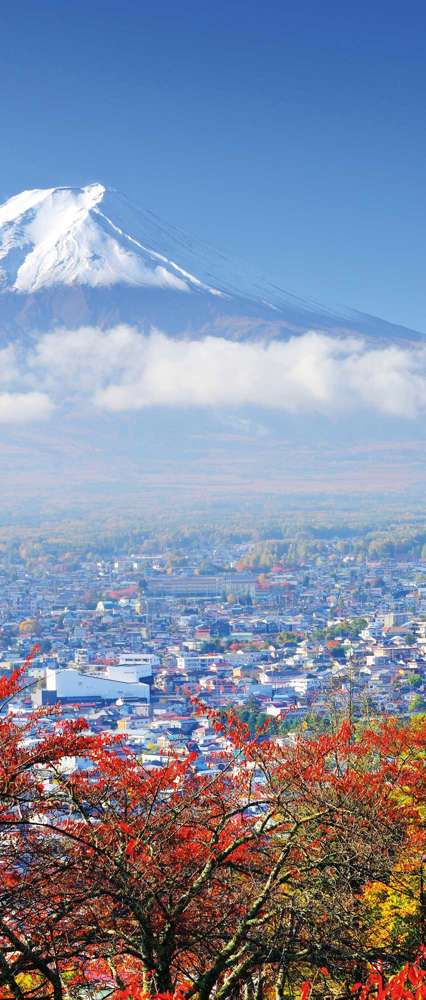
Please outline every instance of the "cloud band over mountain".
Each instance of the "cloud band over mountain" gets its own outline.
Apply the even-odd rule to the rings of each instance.
[[[190,340],[173,340],[157,330],[146,336],[133,327],[120,325],[104,332],[92,326],[43,334],[32,347],[22,350],[11,344],[0,352],[0,420],[25,422],[47,417],[65,400],[77,409],[88,402],[97,409],[115,412],[143,409],[149,407],[178,407],[237,408],[253,406],[298,414],[311,413],[332,414],[364,410],[413,419],[426,408],[426,348],[391,346],[374,349],[360,338],[338,338],[312,331],[284,342],[235,342],[218,337]]]

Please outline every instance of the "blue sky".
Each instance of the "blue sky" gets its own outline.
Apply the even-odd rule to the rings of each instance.
[[[331,304],[344,303],[426,331],[425,239],[426,91],[426,10],[423,3],[365,0],[354,2],[263,0],[184,0],[157,4],[143,0],[14,0],[2,0],[0,47],[0,194],[3,198],[23,188],[102,181],[124,191],[132,200],[241,259],[290,290]]]

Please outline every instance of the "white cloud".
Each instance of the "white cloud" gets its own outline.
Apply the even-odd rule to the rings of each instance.
[[[88,393],[96,391],[109,380],[128,378],[134,369],[134,365],[143,351],[145,339],[132,328],[122,325],[105,332],[92,327],[83,327],[73,331],[61,329],[43,336],[39,340],[34,351],[27,360],[29,366],[37,378],[54,387],[62,386],[74,391]]]
[[[16,351],[14,345],[10,344],[8,346],[0,350],[0,383],[5,384],[15,381],[19,376],[19,370],[17,360]]]
[[[48,396],[44,393],[35,391],[26,393],[14,392],[0,392],[0,423],[26,423],[41,420],[47,418],[52,412],[54,407]]]
[[[33,380],[27,369],[26,359],[19,359],[15,345],[10,344],[0,350],[0,384],[3,388],[0,392],[0,424],[23,424],[43,420],[50,416],[54,409],[54,405],[47,393],[27,384]]]
[[[73,331],[59,330],[41,337],[32,352],[27,355],[22,372],[27,387],[45,391],[57,398],[89,398],[100,408],[115,412],[157,406],[235,408],[248,405],[297,413],[335,413],[368,409],[385,414],[411,418],[426,409],[426,347],[382,347],[375,349],[361,339],[333,337],[313,331],[284,342],[238,342],[209,336],[201,340],[174,340],[157,331],[146,337],[130,326],[120,325],[106,331],[85,327]],[[13,374],[13,359],[11,355],[10,370]]]

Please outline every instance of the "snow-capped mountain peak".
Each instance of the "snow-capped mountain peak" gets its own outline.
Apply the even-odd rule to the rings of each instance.
[[[56,187],[23,191],[0,205],[0,345],[16,338],[24,340],[56,328],[74,329],[86,325],[108,330],[114,324],[127,323],[144,330],[157,329],[176,337],[203,337],[210,335],[236,340],[281,340],[313,329],[339,336],[353,333],[374,339],[375,344],[405,341],[424,341],[424,336],[369,315],[339,307],[329,308],[311,299],[299,297],[248,270],[202,241],[167,223],[148,210],[135,207],[121,194],[97,182],[81,187]]]
[[[120,224],[123,213],[123,198],[97,182],[79,189],[63,187],[25,191],[11,198],[0,206],[0,290],[22,293],[33,293],[55,285],[86,285],[95,287],[119,284],[170,289],[181,292],[201,289],[212,294],[218,294],[217,290],[207,286],[166,257],[149,248],[133,233],[127,233]]]

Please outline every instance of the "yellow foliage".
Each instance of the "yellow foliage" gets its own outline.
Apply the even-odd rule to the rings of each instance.
[[[391,948],[395,944],[405,944],[410,948],[418,943],[420,911],[420,866],[411,862],[401,861],[394,868],[388,885],[378,882],[369,883],[364,890],[362,898],[364,913],[368,925],[367,944],[372,947]]]
[[[41,985],[42,981],[42,977],[35,973],[21,973],[16,976],[16,981],[20,990],[24,994],[31,993],[37,989],[37,987]]]

